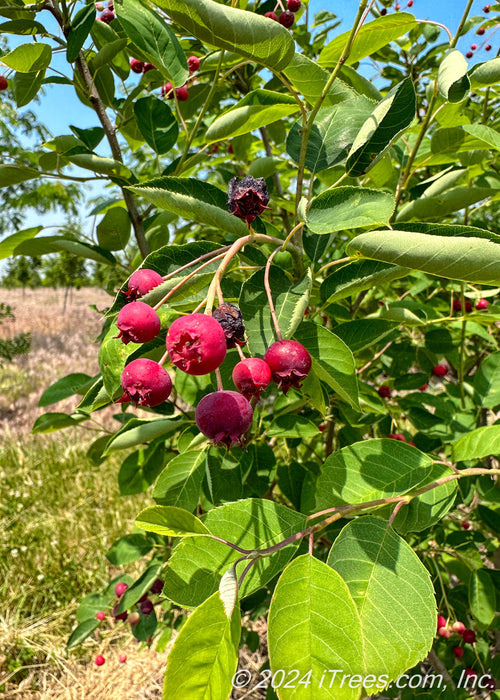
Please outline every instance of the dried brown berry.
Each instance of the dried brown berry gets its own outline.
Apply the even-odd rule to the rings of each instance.
[[[268,209],[269,196],[264,178],[254,178],[251,176],[246,176],[238,183],[238,178],[234,178],[229,182],[228,195],[228,202],[230,213],[245,220],[249,226],[265,209]]]
[[[246,345],[245,333],[245,329],[240,309],[236,306],[227,302],[219,305],[214,311],[212,315],[221,325],[225,335],[227,343],[227,348],[234,348],[237,344],[241,346]]]

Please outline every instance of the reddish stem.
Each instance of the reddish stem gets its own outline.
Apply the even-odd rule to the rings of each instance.
[[[282,341],[282,335],[279,326],[276,314],[269,281],[270,268],[273,258],[280,248],[276,248],[269,257],[266,264],[264,276],[264,285],[268,300],[271,316],[278,340]]]

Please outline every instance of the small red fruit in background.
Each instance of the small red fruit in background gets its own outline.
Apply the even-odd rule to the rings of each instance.
[[[187,60],[189,71],[189,73],[193,73],[199,70],[200,65],[200,61],[198,57],[194,56],[190,56]]]
[[[127,617],[127,622],[132,626],[134,626],[138,624],[140,620],[140,616],[139,612],[135,611],[130,613],[129,613]]]
[[[472,644],[475,643],[476,639],[476,635],[474,631],[473,630],[465,629],[462,634],[462,639],[463,637],[464,642]]]
[[[293,13],[288,10],[284,11],[280,15],[278,20],[280,24],[286,28],[290,28],[294,23],[295,18]]]
[[[462,304],[460,299],[455,299],[453,302],[453,310],[456,311],[461,311],[462,307]]]
[[[253,419],[253,412],[250,402],[241,394],[234,391],[217,391],[207,395],[201,400],[196,409],[195,418],[199,429],[205,436],[213,440],[214,444],[223,443],[229,448],[232,443],[241,444],[241,438],[250,427]]]
[[[437,632],[438,636],[448,639],[451,635],[451,631],[446,627],[440,627]]]
[[[488,301],[485,299],[479,299],[476,304],[475,308],[477,309],[475,310],[483,310],[487,309],[488,305]]]
[[[153,594],[159,594],[163,591],[164,582],[162,579],[158,578],[153,583],[149,591]]]
[[[115,18],[115,14],[111,10],[107,9],[102,12],[102,13],[98,19],[103,22],[107,24],[111,23]]]
[[[311,369],[312,362],[310,354],[302,344],[293,340],[281,340],[272,344],[267,350],[264,356],[264,361],[269,365],[273,381],[282,389],[285,395],[291,386],[299,388]]]
[[[178,100],[182,102],[187,100],[189,96],[189,92],[187,87],[185,85],[175,89],[176,96]]]
[[[490,44],[487,44],[485,47],[485,51],[491,51],[492,47]]]
[[[118,605],[120,604],[116,603],[112,611],[112,615],[115,620],[126,620],[128,616],[126,611],[125,611],[121,613],[117,614]]]
[[[455,646],[453,649],[453,653],[456,658],[462,658],[464,654],[464,650],[460,647],[459,646]]]
[[[105,659],[104,656],[100,655],[97,655],[95,658],[95,663],[97,666],[101,666],[105,663]]]
[[[149,615],[154,609],[154,605],[151,600],[146,600],[141,603],[140,608],[141,613],[145,615]]]
[[[476,45],[475,43],[471,45],[471,50],[474,51],[477,49],[477,43]]]
[[[130,63],[130,67],[133,72],[138,74],[143,72],[144,66],[144,62],[134,58],[131,58]]]
[[[128,584],[127,584],[123,582],[120,582],[116,584],[115,589],[115,594],[118,598],[119,597],[125,593],[125,592],[128,588]]]
[[[127,660],[127,654],[120,654],[118,658],[119,663],[125,663]]]
[[[318,428],[319,431],[322,432],[326,429],[326,425],[322,423],[322,424],[319,425]]]
[[[437,628],[438,630],[443,627],[446,627],[446,620],[443,616],[439,615],[438,614],[437,623]]]
[[[128,289],[125,293],[129,301],[134,301],[143,296],[159,285],[163,283],[163,278],[160,274],[153,270],[145,268],[141,268],[132,274],[128,282]]]
[[[469,530],[471,526],[469,522],[467,521],[463,521],[461,524],[462,528],[465,530]]]
[[[476,671],[470,668],[466,668],[465,671],[465,675],[469,677],[476,677],[477,675]]]
[[[96,619],[98,619],[100,621],[104,620],[106,616],[106,613],[103,611],[98,611],[96,614]]]
[[[490,12],[491,7],[488,3],[487,5],[483,7],[483,12],[488,13]]]
[[[232,154],[234,153],[234,149],[232,144],[229,144],[228,149],[228,154]]]
[[[384,7],[381,11],[381,15],[383,16],[387,15],[387,9],[385,8]]]
[[[401,6],[398,2],[395,6],[395,10],[398,11],[401,9]]]
[[[476,34],[480,36],[483,36],[485,34],[485,30],[486,31],[484,27],[479,27],[476,33]]]
[[[403,442],[406,442],[406,440],[403,434],[397,433],[395,434],[389,434],[387,437],[390,439],[392,439]]]
[[[134,301],[121,309],[118,315],[117,322],[117,326],[120,332],[116,337],[121,339],[124,344],[131,342],[140,343],[146,343],[157,337],[161,327],[161,321],[156,311],[146,303],[138,301]]]
[[[407,5],[407,7],[412,7],[414,3],[414,0],[408,0]]]
[[[420,388],[419,386],[419,391],[425,391],[428,387],[429,386],[428,383],[423,384]]]
[[[464,623],[460,621],[456,621],[452,626],[452,630],[457,633],[461,635],[462,635],[465,629],[465,627]]]
[[[211,316],[199,313],[195,313],[176,319],[169,328],[166,339],[166,346],[172,363],[181,370],[192,375],[203,375],[214,371],[223,361],[226,355],[226,337],[220,324]]]
[[[143,73],[147,73],[149,71],[154,70],[156,69],[154,65],[152,63],[146,62],[145,64],[144,62]]]
[[[167,97],[167,99],[173,99],[174,97],[174,92],[173,85],[169,82],[167,83],[161,87],[161,96],[163,97]]]
[[[275,12],[269,11],[270,12],[266,12],[264,16],[273,20],[274,21],[278,21],[278,18]]]
[[[468,51],[465,55],[467,59],[468,58],[469,59],[473,57],[473,55],[472,51]]]
[[[439,377],[443,377],[447,374],[448,370],[447,366],[443,364],[439,364],[435,366],[434,366],[432,370],[434,376]]]
[[[121,376],[121,385],[125,393],[118,402],[124,403],[129,401],[139,406],[145,406],[152,407],[157,406],[165,401],[170,394],[172,387],[172,383],[170,377],[164,368],[155,361],[145,358],[139,358],[126,365]]]
[[[237,363],[233,369],[232,378],[235,385],[239,392],[248,400],[254,396],[259,399],[261,393],[267,388],[271,381],[271,371],[269,365],[264,360],[257,358],[247,358]]]
[[[8,87],[8,82],[5,76],[4,75],[0,75],[0,91],[6,90]]]
[[[377,390],[377,392],[381,398],[390,398],[391,396],[391,390],[389,386],[387,385],[381,385]]]
[[[287,3],[287,7],[291,12],[295,13],[300,9],[301,5],[301,0],[288,0]]]

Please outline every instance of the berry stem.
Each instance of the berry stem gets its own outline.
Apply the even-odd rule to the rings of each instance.
[[[224,389],[221,375],[220,368],[216,368],[215,371],[216,378],[217,384],[217,390],[219,391],[223,391]]]
[[[272,260],[276,253],[283,249],[281,248],[283,247],[275,249],[268,259],[265,267],[264,280],[264,285],[267,297],[271,315],[273,323],[276,333],[278,340],[282,341],[282,336],[276,314],[270,286],[269,276]]]
[[[239,344],[236,344],[236,347],[239,355],[242,360],[246,359],[246,358],[245,354],[244,354],[242,349]]]
[[[284,13],[285,9],[282,0],[277,0],[274,10],[275,13],[278,8],[280,8]]]
[[[163,355],[159,361],[158,364],[161,366],[163,366],[165,362],[169,359],[169,354],[168,349]]]
[[[317,274],[319,275],[327,269],[331,267],[339,264],[351,262],[350,261],[354,259],[351,257],[345,257],[328,263],[321,267]]]
[[[365,364],[362,368],[358,369],[357,372],[358,375],[362,373],[367,369],[383,355],[388,348],[392,345],[393,341],[390,341],[377,353],[373,356],[371,360]]]
[[[404,504],[405,506],[406,500],[400,500],[396,505],[389,519],[389,525],[392,525],[399,511]]]
[[[167,293],[153,308],[156,311],[172,296],[190,279],[199,273],[201,270],[210,265],[215,261],[224,257],[224,252],[205,262],[184,278]]]
[[[181,272],[190,267],[206,259],[226,252],[231,246],[227,244],[227,246],[222,247],[208,253],[204,254],[200,256],[196,259],[178,268],[172,272],[162,277],[164,282],[171,278],[177,275]]]
[[[427,20],[420,20],[416,19],[417,24],[428,24],[440,27],[441,28],[447,33],[450,43],[450,45],[453,40],[453,36],[451,32],[447,26],[443,24],[436,21]]]
[[[249,561],[241,575],[238,580],[238,585],[237,583],[238,588],[238,590],[241,586],[245,577],[251,568],[258,559],[259,558],[254,558]]]

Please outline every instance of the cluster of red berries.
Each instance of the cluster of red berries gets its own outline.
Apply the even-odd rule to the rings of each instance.
[[[156,67],[151,63],[141,61],[131,57],[130,64],[131,71],[137,74],[146,73],[151,70],[155,70]]]
[[[407,8],[411,8],[414,4],[414,0],[408,0],[406,4]],[[395,11],[398,12],[401,10],[401,4],[397,2],[394,6]],[[380,12],[381,15],[384,16],[386,15],[388,11],[387,8],[383,8]]]
[[[0,75],[0,91],[6,90],[8,87],[8,81],[4,74]]]
[[[485,311],[488,307],[488,300],[481,298],[476,302],[475,309],[479,311]],[[460,299],[455,299],[453,302],[453,310],[459,312],[462,310],[462,303]],[[469,300],[465,300],[465,313],[470,313],[472,310],[472,304]]]
[[[437,635],[442,638],[448,639],[454,634],[459,635],[465,644],[474,644],[476,641],[476,635],[474,631],[466,628],[463,622],[457,621],[450,626],[442,615],[438,615],[437,622]],[[456,644],[453,648],[453,653],[456,658],[461,659],[464,655],[465,651],[463,647]],[[472,677],[477,676],[477,672],[470,668],[466,668],[464,672],[466,676]],[[494,679],[490,677],[487,688],[495,691],[496,684]]]
[[[411,441],[407,441],[404,435],[400,433],[392,433],[387,435],[387,438],[392,439],[399,441],[404,442],[412,446],[415,446],[415,443]]]
[[[237,392],[220,390],[206,395],[197,406],[195,416],[197,424],[202,433],[216,444],[221,442],[229,447],[233,442],[241,444],[241,438],[251,426],[253,417],[252,399],[258,401],[262,392],[274,381],[285,394],[291,386],[298,387],[311,369],[311,357],[304,346],[293,340],[279,340],[268,348],[263,358],[245,358],[235,365],[232,376]],[[227,349],[247,343],[244,337],[245,331],[239,309],[230,303],[220,304],[212,316],[201,313],[194,313],[176,319],[169,327],[166,338],[166,348],[172,364],[185,373],[196,376],[205,375],[219,368],[226,356]],[[135,272],[130,279],[127,295],[131,301],[120,310],[117,321],[119,336],[124,343],[132,342],[143,343],[153,340],[159,334],[161,323],[158,314],[150,305],[136,300],[160,284],[164,279],[153,270],[143,269]],[[126,365],[120,380],[124,392],[119,402],[132,402],[139,406],[154,407],[167,400],[172,388],[170,376],[158,362],[141,357]]]
[[[295,18],[295,13],[298,12],[301,6],[301,0],[287,0],[287,10],[282,11],[279,16],[274,11],[266,12],[264,16],[280,23],[283,27],[290,28],[294,24]]]
[[[161,89],[161,96],[169,99],[173,99],[175,94],[176,99],[179,101],[185,101],[189,98],[189,93],[187,85],[184,85],[174,89],[174,88],[171,82],[167,82]],[[190,75],[199,70],[200,64],[200,59],[196,56],[190,56],[187,61]]]
[[[100,11],[101,15],[97,19],[107,24],[111,23],[116,17],[114,13],[114,4],[111,0],[107,3],[107,7],[105,8],[103,2],[96,2],[96,10]]]

